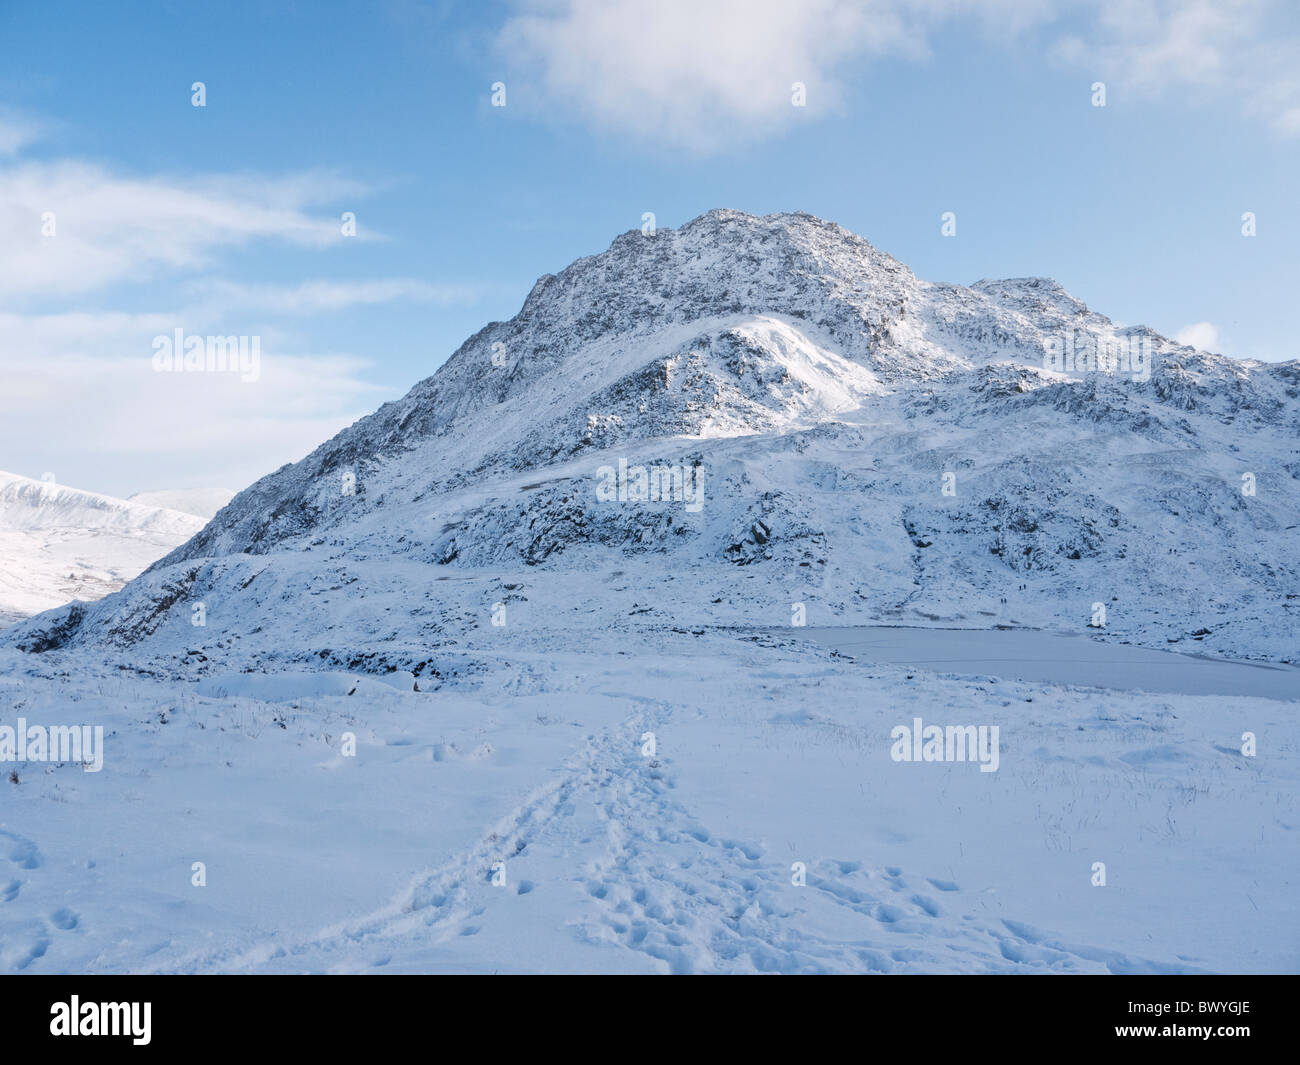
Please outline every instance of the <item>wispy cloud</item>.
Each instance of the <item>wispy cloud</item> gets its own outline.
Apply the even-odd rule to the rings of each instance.
[[[1032,35],[1030,44],[1093,76],[1115,81],[1140,94],[1192,88],[1229,93],[1247,113],[1264,118],[1279,135],[1300,134],[1300,61],[1291,0],[1061,0],[802,0],[516,0],[516,12],[502,26],[496,42],[508,63],[539,93],[549,114],[579,118],[602,130],[706,153],[781,131],[839,106],[848,77],[864,63],[887,56],[925,57],[935,31],[961,19],[993,40]],[[806,108],[792,105],[792,83],[806,85]]]
[[[371,363],[343,354],[287,353],[263,343],[259,379],[248,383],[231,373],[156,373],[147,346],[140,350],[137,331],[156,325],[151,316],[122,316],[89,354],[84,343],[75,340],[32,359],[27,348],[0,352],[0,447],[8,468],[80,472],[88,466],[87,446],[93,445],[96,467],[102,472],[116,469],[158,484],[247,483],[284,463],[293,462],[393,394],[371,382]],[[75,424],[75,432],[50,433],[54,423]]]
[[[1089,16],[1081,33],[1064,35],[1056,42],[1055,54],[1082,68],[1090,68],[1141,96],[1175,92],[1224,95],[1237,102],[1245,112],[1268,123],[1279,136],[1300,135],[1300,38],[1297,34],[1294,5],[1287,0],[1151,0],[1137,5],[1126,0],[1097,0],[1086,5]]]
[[[42,132],[42,126],[32,119],[0,107],[0,158],[14,155],[27,145],[39,139]]]
[[[922,43],[909,33],[897,4],[869,5],[841,0],[810,0],[797,4],[775,0],[565,0],[559,3],[526,3],[504,26],[497,41],[507,57],[538,84],[552,110],[584,119],[598,126],[701,150],[783,129],[804,114],[792,104],[792,84],[802,82],[807,88],[807,110],[819,114],[834,106],[839,96],[838,68],[851,59],[920,47]]]
[[[1180,344],[1189,345],[1199,350],[1216,351],[1219,340],[1218,328],[1209,322],[1200,322],[1185,326],[1174,334],[1174,339]]]
[[[258,242],[323,250],[346,240],[341,219],[326,205],[355,202],[370,190],[333,174],[162,176],[133,177],[85,160],[28,161],[21,154],[37,135],[39,123],[5,114],[0,123],[0,180],[0,440],[0,451],[9,467],[47,470],[124,469],[155,484],[245,483],[285,462],[294,460],[394,394],[374,383],[374,364],[346,353],[318,351],[309,339],[287,334],[275,321],[358,306],[407,301],[441,305],[474,301],[479,292],[471,285],[444,285],[410,278],[258,284],[212,276],[230,251]],[[154,339],[181,329],[189,336],[257,333],[261,358],[255,381],[215,372],[158,373],[153,366]],[[157,281],[141,290],[155,306],[142,311],[84,309],[123,284]],[[70,432],[49,433],[50,423],[73,416]]]
[[[16,163],[0,169],[0,296],[9,306],[33,295],[84,293],[116,282],[145,280],[159,271],[194,271],[211,266],[215,252],[266,238],[319,248],[345,239],[339,219],[308,208],[365,192],[358,184],[327,174],[273,178],[241,175],[197,178],[121,176],[99,165],[78,161]]]
[[[339,311],[358,306],[369,306],[397,302],[410,302],[438,306],[468,305],[477,302],[483,296],[483,286],[454,283],[441,283],[399,278],[362,281],[310,280],[292,286],[241,283],[222,280],[204,280],[191,285],[189,289],[200,307],[227,310],[236,309],[283,315],[298,315]]]

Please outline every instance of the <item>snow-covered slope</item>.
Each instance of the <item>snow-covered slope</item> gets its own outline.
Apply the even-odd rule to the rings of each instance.
[[[164,553],[194,535],[205,522],[192,515],[0,472],[0,623],[10,622],[74,600],[94,600],[116,590]]]
[[[1234,361],[1113,324],[1041,278],[934,286],[839,227],[800,214],[756,218],[724,210],[649,238],[637,233],[539,283],[515,319],[489,325],[408,394],[239,494],[197,535],[105,600],[56,609],[0,635],[0,696],[30,723],[103,725],[103,770],[88,774],[74,761],[14,764],[0,834],[0,970],[32,972],[426,971],[703,972],[1267,972],[1300,970],[1296,669],[1272,663],[1224,664],[1089,641],[1285,660],[1296,657],[1300,365]],[[1000,730],[999,768],[894,758],[895,729],[930,724]],[[1045,371],[1043,350],[1067,335],[1148,342],[1150,375]],[[618,471],[656,463],[678,467],[683,499],[608,498]],[[1064,630],[950,633],[938,627]]]
[[[93,774],[76,765],[16,765],[19,783],[0,782],[6,813],[0,828],[0,972],[62,972],[1139,973],[1300,971],[1294,884],[1300,871],[1296,703],[1254,698],[1149,695],[922,673],[846,659],[801,639],[797,629],[766,636],[645,630],[636,640],[582,631],[547,636],[506,628],[491,651],[439,653],[439,690],[416,692],[343,672],[223,673],[189,685],[87,664],[80,656],[0,653],[0,698],[34,724],[102,723],[105,767]],[[1001,727],[1001,768],[891,761],[890,730],[919,714],[931,723],[993,723]],[[1239,737],[1247,728],[1262,737],[1257,758],[1242,757]],[[1110,886],[1095,886],[1095,862],[1105,861]],[[196,861],[206,868],[205,887],[191,883]]]
[[[921,282],[906,267],[839,227],[801,213],[766,217],[714,210],[676,231],[624,234],[605,252],[540,279],[515,318],[485,327],[411,392],[236,496],[202,531],[113,598],[36,619],[7,638],[30,651],[87,644],[130,648],[169,670],[188,662],[355,661],[416,672],[429,667],[429,649],[470,637],[501,602],[538,628],[787,623],[800,602],[810,624],[885,622],[1034,625],[1078,632],[1106,606],[1104,637],[1279,660],[1295,656],[1300,573],[1294,550],[1300,519],[1300,363],[1243,362],[1181,346],[1142,327],[1119,328],[1043,278],[985,282],[969,287]],[[602,470],[625,464],[700,468],[704,504],[601,500]],[[1147,344],[1150,374],[1046,371],[1043,352],[1067,335],[1080,345],[1099,341]],[[194,601],[206,603],[208,626],[198,633],[189,624]]]

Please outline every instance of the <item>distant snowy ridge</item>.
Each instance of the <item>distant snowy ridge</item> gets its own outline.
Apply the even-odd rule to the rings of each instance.
[[[1120,328],[1044,278],[983,281],[971,286],[927,283],[859,237],[810,215],[712,211],[677,230],[624,234],[606,251],[539,280],[515,318],[486,326],[409,393],[236,496],[207,527],[119,594],[91,607],[43,616],[5,637],[30,651],[81,645],[131,648],[170,669],[296,661],[421,672],[437,669],[431,649],[486,642],[494,603],[534,631],[635,630],[646,625],[788,625],[799,603],[811,624],[887,623],[1032,626],[1080,631],[1105,607],[1096,636],[1260,658],[1293,659],[1299,646],[1300,566],[1293,551],[1300,522],[1300,363],[1263,364],[1192,350],[1140,326]],[[702,468],[706,503],[697,513],[671,503],[599,500],[599,471],[619,464]],[[1141,346],[1146,372],[1061,373],[1045,368],[1044,353],[1076,346]],[[194,631],[188,604],[206,602],[208,627]]]
[[[94,600],[117,589],[165,552],[194,535],[205,522],[194,515],[120,499],[0,471],[0,623],[12,621],[75,600]]]

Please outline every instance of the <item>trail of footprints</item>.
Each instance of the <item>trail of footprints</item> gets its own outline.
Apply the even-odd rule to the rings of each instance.
[[[45,917],[13,920],[6,918],[3,906],[14,902],[27,890],[32,873],[43,868],[44,859],[34,840],[0,828],[0,855],[4,863],[0,868],[0,970],[12,973],[21,972],[47,954],[57,934],[76,932],[81,920],[76,912],[67,908],[58,908]]]
[[[348,938],[388,937],[421,925],[437,940],[476,934],[485,920],[528,921],[529,911],[516,909],[531,892],[576,889],[585,899],[569,929],[586,942],[637,952],[668,972],[801,972],[1012,971],[1029,967],[1067,972],[1131,966],[1124,956],[1047,944],[1042,935],[1025,926],[960,914],[964,897],[959,884],[944,879],[911,877],[895,866],[869,870],[859,861],[816,860],[808,864],[805,887],[792,885],[790,865],[749,842],[714,835],[674,799],[675,781],[670,758],[645,759],[627,737],[661,726],[669,707],[648,702],[625,727],[603,737],[593,736],[566,778],[530,798],[465,858],[429,878],[408,897],[402,917],[373,923]],[[566,855],[590,855],[567,884],[530,876],[534,856],[551,868],[562,867]],[[505,890],[489,886],[496,861],[505,861],[516,877]]]
[[[1159,966],[1103,950],[1061,945],[1028,926],[962,913],[966,898],[959,884],[946,879],[914,877],[893,866],[870,870],[860,861],[817,860],[808,864],[805,887],[792,885],[790,864],[746,841],[715,836],[673,798],[675,783],[671,758],[644,759],[626,737],[660,725],[669,708],[650,703],[630,729],[590,742],[583,767],[558,789],[544,816],[524,816],[520,835],[508,841],[523,858],[533,851],[597,853],[578,872],[573,881],[589,901],[571,927],[581,939],[639,952],[670,972],[799,972],[1014,971],[1029,968],[1053,971],[1159,971]],[[531,892],[532,881],[521,881],[513,895]],[[574,839],[573,824],[595,826]],[[501,920],[519,920],[524,915],[499,913]],[[649,720],[656,707],[661,721]]]
[[[931,946],[937,935],[953,950],[991,957],[993,951],[962,927],[953,932],[934,923],[944,912],[933,893],[958,892],[957,885],[944,881],[926,881],[927,891],[916,891],[898,868],[869,872],[858,862],[822,860],[808,865],[805,886],[792,885],[790,863],[778,861],[751,843],[712,835],[672,799],[671,761],[663,758],[657,773],[634,753],[624,759],[623,772],[607,774],[602,794],[594,800],[605,821],[608,846],[584,872],[585,889],[599,908],[598,916],[582,925],[583,934],[595,941],[616,943],[659,959],[670,972],[751,971],[796,972],[857,971],[887,972],[910,968],[951,968],[952,958]]]
[[[608,847],[584,872],[584,887],[601,912],[582,926],[592,940],[616,943],[661,961],[670,972],[954,972],[1025,971],[1147,973],[1199,970],[1148,961],[1101,948],[1064,944],[1027,925],[960,912],[968,906],[960,885],[948,879],[911,876],[895,865],[871,870],[859,861],[822,859],[808,863],[804,887],[791,883],[791,864],[744,841],[713,836],[672,799],[671,759],[651,769],[633,754],[623,756],[623,772],[605,774],[603,793],[596,802],[604,818]]]
[[[1096,948],[1066,946],[1025,925],[966,914],[968,896],[953,881],[913,876],[898,867],[869,868],[859,860],[810,859],[804,887],[791,883],[791,861],[747,841],[716,836],[674,798],[675,780],[670,757],[644,758],[629,737],[662,727],[671,708],[642,698],[642,709],[620,728],[588,738],[587,746],[567,763],[566,773],[538,789],[464,853],[418,880],[384,908],[292,944],[263,944],[252,951],[191,955],[194,967],[218,970],[271,967],[316,971],[383,969],[400,957],[410,965],[485,928],[523,927],[538,917],[533,901],[555,891],[571,893],[563,909],[572,916],[563,932],[591,945],[636,953],[643,963],[611,969],[651,967],[670,972],[898,972],[1079,971],[1152,972],[1170,969]],[[499,862],[508,869],[505,887],[492,883]],[[573,868],[566,878],[539,871]]]

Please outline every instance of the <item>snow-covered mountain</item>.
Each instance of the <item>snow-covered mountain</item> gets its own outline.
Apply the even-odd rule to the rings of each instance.
[[[164,553],[193,536],[204,524],[202,519],[186,513],[75,489],[0,471],[0,623],[10,622],[76,600],[94,600],[116,590]]]
[[[17,648],[128,647],[165,669],[298,662],[438,674],[436,649],[479,640],[496,624],[538,634],[669,626],[789,624],[800,603],[809,624],[886,622],[1042,626],[1158,645],[1288,661],[1296,655],[1300,573],[1294,549],[1300,524],[1300,364],[1241,361],[1182,346],[1143,327],[1120,328],[1044,278],[985,281],[969,287],[926,282],[858,236],[804,213],[758,217],[719,209],[674,230],[621,235],[608,250],[539,280],[516,316],[475,333],[435,374],[312,452],[239,493],[206,527],[114,597],[41,616],[5,637]],[[1100,346],[1143,353],[1143,364],[1087,373],[1045,369],[1044,353]],[[636,499],[637,469],[661,464],[703,487],[699,505]],[[613,499],[622,468],[631,470],[632,498]],[[192,603],[205,603],[206,628],[191,627]]]
[[[538,284],[515,319],[485,327],[413,391],[236,496],[199,532],[114,595],[53,610],[0,633],[0,697],[29,724],[103,726],[102,773],[71,760],[8,764],[0,857],[0,970],[28,972],[1296,972],[1297,669],[1113,646],[1118,641],[1278,660],[1296,657],[1300,365],[1234,361],[1108,322],[1044,279],[932,285],[846,231],[811,217],[714,211],[674,232],[634,233]],[[896,757],[895,734],[916,722],[1000,733],[997,767]],[[1044,369],[1044,357],[1101,341],[1140,345],[1142,370],[1066,373]],[[641,499],[639,468],[672,497]]]

